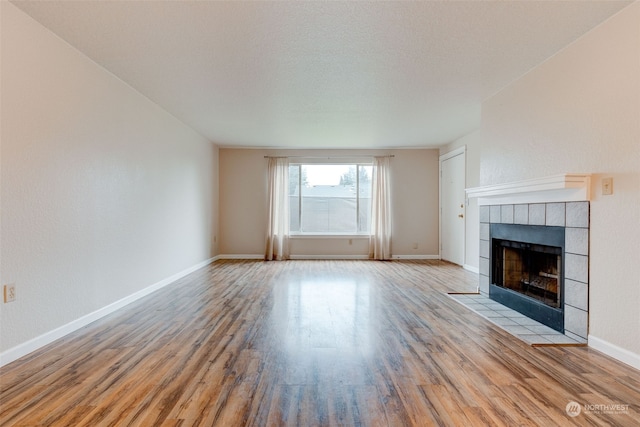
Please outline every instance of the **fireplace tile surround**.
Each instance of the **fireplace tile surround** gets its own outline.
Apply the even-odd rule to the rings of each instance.
[[[481,294],[489,296],[490,252],[490,224],[509,224],[565,227],[565,264],[564,281],[565,285],[564,304],[564,321],[565,335],[578,341],[586,342],[588,334],[589,238],[589,201],[584,201],[566,202],[506,204],[486,205],[479,206],[480,233],[479,260],[479,289]]]

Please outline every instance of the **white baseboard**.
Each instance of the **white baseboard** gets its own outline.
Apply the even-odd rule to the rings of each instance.
[[[369,259],[368,255],[310,255],[295,254],[290,255],[289,259],[294,260],[367,260]],[[248,260],[259,259],[264,259],[264,255],[256,254],[222,254],[215,257],[214,260],[235,259],[244,259]],[[441,256],[437,255],[392,255],[392,259],[397,260],[439,260]]]
[[[217,256],[216,255],[216,260],[234,259],[255,260],[264,260],[264,254],[221,254]]]
[[[197,270],[210,264],[215,259],[211,258],[149,286],[115,302],[66,324],[0,353],[0,367],[12,362],[34,351],[107,315],[112,313],[121,308],[168,285],[185,276]]]
[[[474,273],[479,274],[479,268],[477,267],[466,264],[464,264],[463,267],[464,269]]]
[[[609,342],[589,334],[588,339],[588,346],[622,362],[631,366],[636,369],[640,370],[640,355],[627,350]]]
[[[369,259],[368,255],[291,255],[290,258],[292,260],[365,260]]]
[[[441,256],[437,255],[392,255],[392,259],[399,260],[439,260]]]

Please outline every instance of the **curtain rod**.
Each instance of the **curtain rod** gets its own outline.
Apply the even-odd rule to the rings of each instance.
[[[371,157],[369,158],[378,157],[387,157],[392,158],[396,155],[384,155],[380,156],[364,155],[339,156],[300,156],[302,155],[294,156],[269,156],[265,155],[264,158],[276,158],[280,157],[291,158],[297,158],[320,159],[337,159],[354,158]]]

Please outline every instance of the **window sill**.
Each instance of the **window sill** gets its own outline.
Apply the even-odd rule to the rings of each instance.
[[[334,238],[339,239],[369,239],[369,234],[330,234],[290,234],[290,239],[330,239]]]

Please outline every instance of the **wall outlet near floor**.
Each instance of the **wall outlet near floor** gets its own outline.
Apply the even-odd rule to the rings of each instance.
[[[3,289],[4,301],[6,303],[15,301],[16,297],[15,284],[6,284],[8,285],[4,285]]]
[[[414,251],[416,249],[418,249],[418,243],[413,243],[413,247]]]

